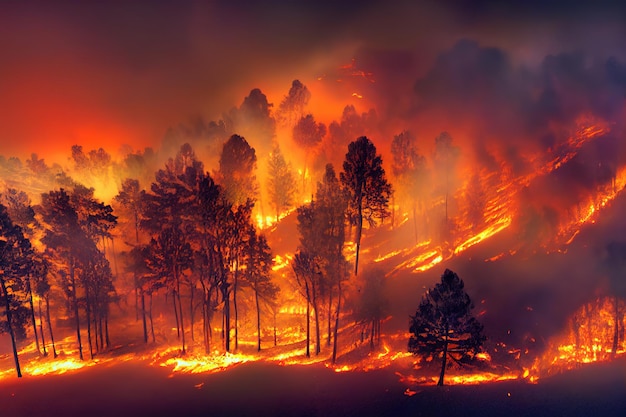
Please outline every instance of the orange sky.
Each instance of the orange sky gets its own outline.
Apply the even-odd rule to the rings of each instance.
[[[124,143],[138,149],[159,144],[167,128],[199,115],[214,121],[233,106],[239,105],[252,88],[261,88],[276,107],[294,79],[300,79],[318,94],[310,103],[319,120],[338,119],[344,104],[363,103],[363,108],[383,104],[392,113],[407,105],[406,98],[411,96],[414,81],[432,66],[438,54],[465,36],[516,52],[511,58],[539,62],[548,51],[578,47],[609,52],[619,50],[624,28],[611,9],[592,14],[586,9],[571,7],[561,12],[552,5],[538,7],[522,6],[509,12],[486,1],[477,2],[476,9],[429,0],[392,2],[370,0],[358,4],[299,4],[274,0],[260,4],[229,2],[36,2],[1,2],[0,13],[0,154],[27,157],[34,151],[41,156],[68,153],[71,145],[78,143],[88,148],[102,146],[113,153]],[[376,96],[365,94],[362,101],[351,96],[351,89],[336,83],[337,69],[354,59],[376,78]],[[319,76],[327,76],[321,89],[315,83]],[[583,15],[586,23],[578,22]]]

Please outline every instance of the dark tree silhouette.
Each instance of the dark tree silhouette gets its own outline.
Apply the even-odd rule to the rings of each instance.
[[[0,197],[1,204],[4,204],[11,221],[21,228],[22,232],[29,241],[32,240],[40,226],[37,220],[29,198],[25,192],[17,190],[13,188],[8,188]],[[33,299],[33,293],[31,280],[34,273],[34,263],[31,268],[27,269],[25,279],[26,291],[29,304],[31,322],[37,351],[41,352],[39,341],[39,336],[36,325],[35,310]]]
[[[293,127],[302,116],[311,96],[310,92],[306,86],[298,80],[294,80],[288,93],[278,106],[277,117],[280,123],[289,127]]]
[[[306,300],[306,357],[310,357],[310,321],[311,307],[313,307],[313,311],[315,315],[316,329],[316,346],[315,353],[317,354],[321,351],[318,314],[317,309],[317,295],[319,290],[320,284],[321,273],[319,269],[319,260],[313,255],[305,250],[301,249],[294,255],[293,269],[298,283],[303,291],[303,294]]]
[[[280,213],[284,210],[291,208],[294,202],[294,196],[296,189],[295,181],[291,167],[291,164],[286,162],[280,150],[278,143],[276,143],[273,150],[270,154],[268,162],[268,174],[267,187],[270,200],[275,209],[276,221],[279,220]]]
[[[219,181],[224,190],[227,199],[235,205],[239,205],[244,203],[249,199],[256,199],[258,188],[255,172],[257,159],[255,151],[242,136],[236,135],[232,135],[223,147],[219,162],[219,170],[218,175]]]
[[[44,333],[44,317],[47,325],[50,337],[50,341],[54,358],[57,358],[57,353],[52,326],[52,322],[50,312],[50,296],[51,286],[48,278],[50,267],[50,263],[46,256],[36,254],[33,264],[33,291],[38,297],[38,313],[40,321],[40,332],[42,340],[43,351],[44,355],[47,355],[45,338]],[[42,309],[42,305],[45,300],[45,315]]]
[[[33,252],[29,240],[24,237],[20,227],[12,222],[4,205],[0,204],[0,296],[4,309],[5,323],[0,324],[0,332],[8,332],[10,335],[17,376],[22,377],[18,356],[17,339],[25,337],[28,318],[26,303],[26,283],[24,279],[30,268]]]
[[[265,155],[270,151],[272,141],[275,135],[275,121],[271,116],[270,110],[273,105],[269,103],[265,94],[260,89],[256,88],[251,90],[238,109],[234,109],[231,113],[232,127],[230,131],[238,133],[242,136],[248,138],[258,150],[261,157]]]
[[[82,342],[80,328],[80,320],[78,310],[78,304],[76,271],[82,250],[90,246],[91,242],[84,231],[80,227],[78,214],[70,202],[70,195],[63,189],[42,194],[41,210],[43,219],[46,224],[46,230],[42,241],[46,246],[51,255],[62,261],[67,269],[62,271],[61,276],[68,278],[65,283],[73,310],[80,359],[83,360]]]
[[[387,182],[381,156],[376,154],[376,148],[367,137],[363,136],[350,143],[343,165],[343,171],[340,175],[341,181],[349,195],[348,208],[350,224],[356,225],[356,243],[355,276],[358,272],[359,253],[364,218],[371,227],[388,216],[388,204],[392,191],[391,185]]]
[[[342,188],[332,164],[327,164],[322,182],[318,183],[317,192],[315,198],[315,211],[312,232],[319,236],[312,239],[313,243],[318,242],[317,248],[313,248],[322,260],[322,266],[325,288],[328,298],[328,342],[330,345],[331,333],[331,323],[333,294],[336,295],[335,319],[333,337],[333,363],[336,359],[338,330],[342,298],[342,282],[346,279],[347,263],[343,253],[345,240],[346,211],[348,202],[347,195]]]
[[[257,350],[261,351],[261,301],[267,304],[271,304],[275,301],[279,289],[271,280],[270,273],[273,262],[270,248],[264,235],[259,235],[254,228],[249,228],[246,248],[244,250],[244,279],[254,293],[257,319]]]
[[[126,243],[134,247],[140,245],[140,238],[139,234],[143,209],[143,204],[145,201],[145,191],[141,189],[139,181],[135,179],[127,178],[122,183],[122,188],[114,199],[120,205],[125,218],[130,220],[132,228],[134,239],[130,239]],[[138,268],[132,268],[134,284],[135,300],[135,311],[137,319],[139,311],[139,302],[141,302],[141,308],[144,338],[144,342],[148,342],[148,336],[145,303],[145,296],[144,292],[139,284],[138,272]]]
[[[474,306],[469,296],[464,289],[464,283],[453,271],[446,269],[441,277],[441,282],[424,294],[415,315],[410,317],[410,325],[409,330],[411,334],[408,344],[408,350],[414,354],[429,358],[441,356],[442,363],[438,385],[443,385],[446,366],[448,357],[460,364],[470,361],[480,350],[482,345],[486,338],[483,334],[483,327],[471,313]]]
[[[184,279],[184,274],[192,265],[193,257],[191,247],[178,227],[168,227],[161,230],[157,238],[150,241],[150,256],[147,263],[148,267],[159,279],[172,295],[173,305],[176,320],[177,332],[182,344],[182,353],[186,353],[185,327],[181,299],[181,285]]]

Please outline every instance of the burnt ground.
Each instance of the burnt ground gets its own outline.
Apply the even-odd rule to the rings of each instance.
[[[212,374],[171,374],[168,368],[150,366],[143,362],[127,362],[109,366],[103,365],[65,375],[50,375],[42,377],[6,378],[0,382],[0,415],[4,417],[49,416],[310,416],[508,416],[626,416],[626,359],[622,358],[612,363],[586,365],[572,371],[541,380],[535,385],[520,380],[469,386],[413,386],[414,396],[405,395],[406,386],[390,368],[375,371],[335,373],[321,365],[282,366],[263,363],[244,364],[224,372]]]

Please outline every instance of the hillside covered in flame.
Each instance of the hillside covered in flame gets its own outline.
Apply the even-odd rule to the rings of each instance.
[[[316,375],[330,385],[362,378],[374,389],[399,390],[398,416],[410,411],[415,399],[441,407],[435,386],[442,355],[414,356],[407,351],[409,316],[447,268],[462,277],[486,339],[472,360],[448,362],[446,385],[506,387],[507,400],[514,388],[536,398],[541,388],[563,384],[568,375],[604,372],[613,381],[625,358],[626,296],[626,57],[623,50],[623,6],[558,5],[495,7],[488,1],[472,7],[427,0],[392,4],[376,0],[353,6],[263,4],[242,6],[214,3],[63,4],[32,9],[22,4],[0,5],[0,52],[6,59],[0,71],[0,386],[26,393],[14,380],[16,374],[29,384],[102,378],[140,367],[144,373],[203,392],[211,381],[230,381],[223,398],[249,395],[251,381],[276,373],[285,381]],[[358,197],[349,180],[360,175],[352,160],[358,142],[367,144],[381,170],[357,183],[364,189],[376,182],[372,195]],[[20,416],[20,402],[10,399],[14,411]],[[341,398],[329,391],[322,394],[340,403]],[[466,402],[470,391],[455,391]]]

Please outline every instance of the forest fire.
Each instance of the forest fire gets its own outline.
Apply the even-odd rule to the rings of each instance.
[[[0,400],[12,416],[37,415],[20,390],[73,383],[81,390],[99,392],[84,383],[119,379],[142,388],[141,395],[169,390],[168,395],[125,408],[148,411],[185,393],[206,412],[233,415],[251,399],[262,405],[251,414],[300,414],[361,415],[385,409],[396,415],[413,415],[417,406],[429,405],[440,414],[461,414],[437,405],[458,394],[487,401],[498,392],[494,415],[520,405],[525,394],[564,389],[569,376],[611,372],[626,360],[626,220],[625,62],[618,13],[583,13],[572,4],[558,19],[569,33],[594,34],[585,40],[562,34],[533,10],[515,9],[523,22],[513,25],[507,13],[487,5],[477,14],[457,5],[402,2],[392,7],[376,1],[357,6],[251,5],[245,10],[220,4],[135,6],[67,5],[44,13],[12,4],[0,17],[7,63],[0,78],[0,254],[0,385],[11,387]],[[584,14],[610,21],[598,32],[594,19],[573,19]],[[178,415],[197,415],[197,408],[179,408]],[[282,386],[271,387],[274,375],[282,375]],[[137,400],[122,393],[121,405]],[[323,400],[305,397],[314,390]]]

